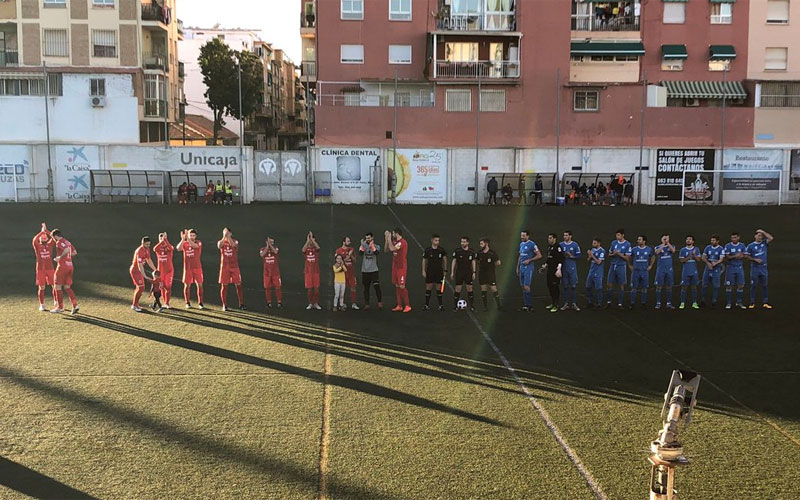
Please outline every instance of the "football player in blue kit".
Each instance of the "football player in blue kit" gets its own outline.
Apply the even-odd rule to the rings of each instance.
[[[562,269],[562,283],[564,298],[564,303],[560,310],[564,311],[570,309],[577,311],[581,310],[577,307],[576,290],[578,282],[577,265],[577,260],[581,253],[581,249],[577,242],[572,240],[572,233],[569,229],[563,232],[563,240],[560,244],[564,258],[564,265]]]
[[[691,286],[692,309],[699,309],[698,300],[697,288],[699,281],[697,262],[700,258],[700,254],[699,250],[694,244],[694,239],[693,235],[687,235],[685,241],[687,245],[680,249],[678,256],[679,260],[682,264],[680,302],[679,309],[685,309],[687,294],[687,289]]]
[[[532,295],[531,293],[532,279],[535,267],[534,262],[542,258],[542,254],[536,244],[530,238],[528,230],[523,230],[520,235],[521,243],[520,243],[518,260],[516,268],[516,273],[519,278],[521,287],[523,292],[523,306],[519,311],[532,311]]]
[[[743,303],[744,285],[744,261],[747,257],[746,246],[740,240],[740,236],[738,232],[731,233],[731,241],[724,246],[724,260],[726,264],[725,280],[727,301],[725,308],[731,310],[733,303],[733,288],[736,287],[736,307],[740,309],[746,309]]]
[[[649,272],[652,268],[655,260],[655,256],[652,248],[647,245],[647,237],[640,234],[637,238],[637,246],[631,249],[631,259],[632,263],[628,266],[631,270],[631,300],[629,308],[633,309],[635,305],[637,291],[641,291],[641,308],[646,310],[647,294],[647,290],[649,286]]]
[[[586,295],[590,309],[596,307],[601,309],[603,302],[603,290],[602,288],[604,264],[606,256],[606,252],[599,238],[594,238],[592,242],[592,248],[587,251],[587,259],[590,263],[590,267],[586,282]]]
[[[616,284],[619,289],[618,307],[623,308],[624,292],[624,288],[627,280],[626,273],[626,268],[631,257],[631,244],[625,238],[625,233],[624,229],[618,229],[615,234],[615,240],[610,244],[608,255],[611,259],[607,280],[608,295],[606,308],[611,307],[613,297],[613,288]]]
[[[705,301],[707,297],[708,286],[712,286],[712,292],[711,307],[714,308],[717,303],[722,274],[724,267],[724,247],[720,245],[721,239],[719,235],[713,234],[710,239],[710,244],[705,247],[701,256],[701,259],[705,264],[704,274],[703,272],[701,307],[705,306]]]
[[[762,307],[769,310],[773,307],[769,304],[768,293],[768,271],[767,267],[768,247],[774,239],[771,234],[759,228],[755,234],[754,241],[748,245],[746,250],[748,259],[751,261],[750,274],[750,292],[749,309],[754,309],[756,306],[756,296],[757,286],[761,284],[762,294]]]
[[[655,247],[654,251],[656,258],[656,274],[655,278],[656,296],[656,301],[655,308],[660,310],[661,304],[662,292],[666,291],[666,309],[674,309],[672,302],[672,288],[674,284],[673,256],[676,252],[676,248],[670,241],[668,234],[663,234],[661,238],[661,243]]]

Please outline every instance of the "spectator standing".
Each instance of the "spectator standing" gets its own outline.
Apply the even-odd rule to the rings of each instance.
[[[227,180],[224,189],[225,194],[225,198],[224,203],[228,205],[232,205],[233,201],[233,187],[230,182],[230,180]]]
[[[623,194],[625,179],[620,175],[617,179],[617,183],[615,189],[615,199],[617,204],[623,204]]]
[[[221,179],[216,182],[213,200],[214,204],[219,204],[223,203],[224,199],[224,189]]]
[[[525,178],[524,175],[520,175],[518,183],[519,200],[519,204],[522,205],[527,203],[526,188]]]
[[[534,205],[543,205],[543,183],[541,175],[537,174],[534,185]]]
[[[214,183],[210,180],[208,184],[206,187],[205,193],[205,197],[204,201],[206,205],[212,202],[214,197],[215,189]]]
[[[634,189],[632,182],[626,182],[624,186],[624,194],[625,202],[628,206],[633,204]]]
[[[494,176],[487,182],[487,191],[489,196],[488,203],[490,205],[496,205],[497,201],[496,196],[498,189],[498,182]]]
[[[612,199],[611,201],[612,205],[618,203],[617,196],[617,187],[619,186],[619,182],[616,177],[612,177],[612,178],[608,186],[609,191],[609,195],[610,195]]]

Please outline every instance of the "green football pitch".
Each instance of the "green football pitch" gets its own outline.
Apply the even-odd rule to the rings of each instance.
[[[461,499],[646,499],[649,492],[648,448],[661,426],[660,407],[673,368],[692,369],[702,374],[695,419],[681,437],[691,464],[678,470],[677,485],[682,499],[797,499],[800,480],[800,313],[797,296],[800,242],[799,207],[569,207],[311,206],[307,205],[193,206],[6,204],[0,209],[3,268],[0,297],[0,498]],[[513,271],[520,229],[529,228],[541,248],[548,233],[571,229],[584,250],[596,235],[608,243],[617,227],[626,227],[629,240],[644,232],[653,243],[665,231],[679,244],[689,231],[704,245],[711,233],[741,232],[746,243],[761,226],[776,236],[770,252],[772,310],[592,311],[548,313],[543,275],[534,277],[534,313],[515,312],[522,298]],[[378,235],[395,226],[404,226],[409,244],[409,291],[415,309],[409,315],[376,310],[333,313],[330,257],[344,234],[356,239],[368,230]],[[423,279],[419,271],[421,248],[436,231],[449,251],[463,234],[490,237],[503,262],[497,277],[508,312],[422,311]],[[130,310],[129,262],[141,236],[167,231],[174,244],[185,227],[195,227],[205,243],[206,308],[137,314]],[[30,241],[42,221],[59,228],[78,250],[74,287],[82,309],[76,317],[38,312],[34,284],[34,258]],[[225,225],[239,241],[247,311],[221,312],[215,277],[219,257],[214,245]],[[285,309],[265,309],[258,251],[266,234],[276,238],[281,254]],[[314,230],[323,249],[322,311],[305,311],[301,250],[307,230]],[[394,307],[389,254],[380,257],[384,302]],[[586,263],[581,259],[579,293],[583,291]],[[182,305],[177,284],[172,305]]]

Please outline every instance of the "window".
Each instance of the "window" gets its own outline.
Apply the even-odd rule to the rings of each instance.
[[[363,20],[364,8],[363,0],[341,0],[341,19],[346,20]]]
[[[582,112],[589,111],[599,111],[599,91],[595,90],[574,90],[574,111],[578,111]]]
[[[94,6],[103,7],[114,7],[115,1],[116,0],[93,0],[93,4]]]
[[[710,20],[711,24],[728,24],[732,23],[732,3],[711,3],[711,16]]]
[[[65,8],[66,6],[66,0],[44,0],[43,4],[45,8],[52,7]]]
[[[340,51],[341,63],[348,64],[362,64],[364,61],[364,45],[341,45]]]
[[[92,30],[93,56],[96,57],[108,57],[113,58],[117,56],[116,39],[116,32],[112,30]]]
[[[766,22],[770,24],[787,24],[789,21],[789,0],[767,0],[767,17]]]
[[[412,47],[409,45],[389,45],[389,64],[411,64],[412,60]]]
[[[663,59],[662,62],[661,69],[664,71],[682,71],[684,68],[684,59]]]
[[[767,47],[765,54],[765,70],[787,70],[788,48],[784,47]]]
[[[44,75],[25,78],[4,78],[0,74],[0,95],[15,96],[46,96]],[[62,96],[62,75],[59,73],[48,73],[49,89],[49,96]]]
[[[666,24],[683,24],[685,21],[685,8],[686,4],[682,2],[664,2],[663,23]]]
[[[506,108],[506,95],[505,90],[481,90],[480,97],[480,112],[505,112]]]
[[[396,97],[397,95],[397,107],[411,107],[411,96],[410,92],[397,92]]]
[[[343,92],[344,100],[344,106],[360,106],[360,95],[358,92],[349,91]]]
[[[165,117],[166,113],[166,89],[163,75],[153,74],[144,74],[144,115],[148,117]]]
[[[458,43],[445,43],[445,60],[449,62],[474,62],[478,61],[478,43],[469,43],[462,42]]]
[[[594,56],[589,56],[588,60],[592,62],[628,62],[632,61],[634,62],[638,61],[639,55],[592,55]],[[587,62],[587,58],[584,56],[584,62]]]
[[[90,81],[90,96],[105,96],[105,78],[91,78]]]
[[[760,107],[793,107],[800,108],[800,82],[764,82],[760,84],[761,89],[760,96]]]
[[[43,29],[43,56],[68,57],[69,55],[69,48],[67,30],[59,29]]]
[[[710,71],[730,71],[730,65],[731,59],[713,59],[709,60],[708,69]]]
[[[412,19],[411,8],[412,0],[389,0],[389,19],[395,21],[408,21]]]
[[[451,89],[446,91],[446,112],[467,112],[471,111],[471,90],[467,89]]]

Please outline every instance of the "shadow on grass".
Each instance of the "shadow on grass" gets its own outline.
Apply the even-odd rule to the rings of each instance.
[[[0,486],[3,486],[27,496],[39,499],[61,499],[65,500],[82,499],[91,500],[97,498],[78,490],[16,462],[0,456]]]
[[[272,474],[284,478],[288,481],[304,484],[311,490],[317,490],[319,480],[316,472],[309,472],[296,465],[267,456],[262,453],[220,440],[187,431],[179,427],[141,412],[71,389],[59,386],[49,381],[33,378],[21,372],[0,365],[0,377],[8,378],[7,383],[23,387],[59,401],[70,407],[143,430],[163,442],[176,442],[185,449],[200,452],[224,462],[235,462],[247,466],[259,474]],[[401,500],[398,496],[372,490],[367,487],[341,484],[329,479],[338,490],[343,491],[346,498],[366,498],[380,500]],[[61,498],[61,496],[43,496],[39,498]],[[4,479],[0,479],[0,484],[6,484]],[[63,498],[73,498],[65,494]],[[77,498],[92,498],[86,496]]]
[[[145,339],[251,365],[299,376],[320,383],[324,381],[324,375],[320,372],[229,350],[124,324],[113,320],[87,315],[79,315],[72,318],[72,320]],[[330,374],[326,380],[331,385],[397,401],[419,407],[450,414],[459,417],[496,426],[508,427],[507,425],[497,420],[436,402],[431,400],[361,380]]]

